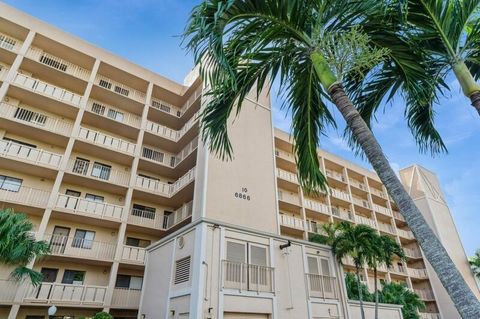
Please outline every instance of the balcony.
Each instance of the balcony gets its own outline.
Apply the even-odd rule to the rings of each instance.
[[[351,179],[350,177],[349,181],[350,185],[354,186],[355,187],[364,191],[367,191],[367,188],[365,184],[358,181],[354,179]]]
[[[321,224],[307,220],[307,230],[308,232],[320,235],[324,235],[325,236],[326,234],[323,228],[322,229],[322,224]]]
[[[15,106],[4,102],[0,102],[0,116],[4,118],[30,126],[65,136],[70,136],[73,126],[73,122],[66,121],[59,118],[49,116],[42,114],[24,106]]]
[[[404,251],[406,256],[410,258],[422,258],[422,254],[420,250],[416,248],[415,249],[409,248],[403,248]]]
[[[342,200],[345,201],[350,202],[351,200],[350,196],[349,194],[345,192],[334,188],[330,188],[330,191],[332,196]]]
[[[328,206],[324,204],[317,201],[312,200],[308,199],[305,199],[304,202],[305,208],[309,209],[310,210],[320,212],[326,214],[330,214],[330,210]]]
[[[87,142],[94,144],[123,153],[127,153],[131,155],[134,155],[136,144],[116,137],[105,134],[95,130],[86,128],[84,127],[80,127],[78,138]]]
[[[401,213],[397,211],[393,211],[393,214],[394,218],[399,219],[397,220],[405,221],[405,219]]]
[[[391,234],[395,234],[395,228],[390,224],[383,223],[379,222],[378,225],[378,227],[381,231],[386,232]]]
[[[277,167],[276,172],[277,177],[295,184],[298,184],[298,178],[296,174],[278,168]]]
[[[143,265],[145,261],[146,251],[146,249],[141,247],[136,247],[132,246],[124,245],[122,253],[122,260],[123,262],[139,264]]]
[[[375,204],[373,204],[373,210],[376,212],[386,215],[390,216],[392,215],[389,209],[385,207]]]
[[[327,176],[343,183],[346,183],[346,179],[344,175],[338,172],[332,170],[326,169],[326,174]]]
[[[172,215],[163,215],[150,211],[132,208],[132,209],[128,217],[128,222],[136,225],[151,228],[162,230],[167,230],[172,227],[183,221],[192,215],[192,208],[193,202],[191,201],[183,205],[178,209],[174,211]]]
[[[0,289],[0,303],[10,303],[14,301],[17,290],[20,286],[19,283],[12,280],[0,279],[0,287],[2,287],[2,289]]]
[[[352,198],[354,204],[361,207],[368,209],[371,209],[371,207],[370,203],[366,200],[361,198],[355,197]]]
[[[0,190],[0,202],[14,203],[44,208],[46,207],[50,196],[50,192],[45,190],[32,188],[27,186],[21,186],[17,192],[5,190]]]
[[[375,220],[369,218],[364,216],[359,215],[355,215],[355,222],[359,224],[363,224],[371,227],[376,228],[376,225]]]
[[[80,105],[82,97],[77,94],[45,82],[31,77],[17,72],[13,83],[22,87],[35,93],[40,94],[59,101],[73,105],[78,107]]]
[[[352,212],[344,208],[336,207],[332,207],[332,215],[340,218],[345,220],[352,221],[354,220],[354,216]]]
[[[397,229],[397,232],[400,237],[405,238],[409,240],[411,240],[415,239],[414,235],[413,235],[412,231],[409,230]]]
[[[29,285],[25,293],[23,300],[25,302],[50,304],[77,305],[102,306],[104,303],[107,287],[103,286],[84,285],[53,283],[42,282],[41,284],[37,286]]]
[[[389,271],[398,274],[407,275],[407,273],[405,267],[397,264],[393,264],[392,266],[388,268]]]
[[[112,301],[110,306],[114,308],[131,309],[138,309],[139,307],[141,294],[141,290],[137,289],[123,288],[114,288],[113,293]]]
[[[193,140],[186,145],[179,153],[175,155],[169,156],[163,150],[159,149],[149,146],[148,147],[144,146],[142,149],[142,158],[158,163],[162,165],[174,168],[180,164],[180,163],[197,149],[198,145],[198,135]]]
[[[3,33],[0,33],[0,48],[2,48],[12,52],[17,53],[21,47],[23,43],[23,42],[14,38]]]
[[[87,160],[76,158],[78,159],[69,159],[67,166],[67,171],[76,175],[94,179],[124,186],[128,186],[130,178],[130,172],[122,171],[111,168],[97,163],[93,163]]]
[[[419,312],[420,318],[423,319],[441,319],[441,317],[439,313],[431,313]]]
[[[370,187],[370,190],[371,194],[375,195],[384,199],[386,199],[387,198],[385,193],[384,192],[377,189],[373,187]]]
[[[140,189],[144,190],[167,197],[172,197],[187,185],[194,180],[195,176],[195,167],[194,167],[172,184],[165,183],[159,180],[137,175],[136,182],[136,187]]]
[[[305,230],[305,225],[304,220],[296,217],[290,216],[284,214],[280,214],[280,224],[283,226],[292,228],[300,230]]]
[[[184,104],[181,108],[180,111],[182,117],[188,110],[202,94],[202,86],[196,89],[196,90]]]
[[[150,106],[165,113],[172,115],[176,117],[181,117],[182,114],[181,109],[169,103],[159,99],[152,97]]]
[[[1,64],[0,65],[0,81],[4,81],[5,80],[9,70],[9,68]]]
[[[421,279],[426,279],[428,278],[428,274],[426,269],[408,268],[407,267],[407,272],[409,276],[414,278]]]
[[[274,291],[274,268],[266,266],[256,265],[238,262],[223,260],[222,263],[223,288],[239,290],[239,292],[246,291],[251,291],[273,293]]]
[[[295,162],[295,158],[294,154],[284,151],[280,149],[275,149],[275,156],[276,156],[283,159],[291,162]]]
[[[46,235],[44,239],[50,243],[50,255],[63,256],[82,258],[98,260],[105,260],[112,261],[115,254],[116,244],[75,237],[69,237],[61,235]]]
[[[287,191],[286,191],[279,189],[278,190],[278,200],[288,203],[293,205],[300,206],[300,200],[298,196],[294,192],[293,194]]]
[[[0,140],[0,156],[32,164],[46,167],[51,168],[58,168],[62,159],[62,155],[31,147],[20,144],[12,141],[4,140]]]
[[[434,295],[432,290],[428,289],[413,289],[413,290],[420,298],[421,299],[425,301],[435,300]]]
[[[313,274],[307,273],[306,275],[308,287],[308,293],[310,297],[326,299],[338,299],[338,295],[337,280],[335,277],[319,275],[320,274]]]
[[[83,198],[62,194],[58,194],[56,204],[56,208],[61,210],[65,210],[75,214],[89,216],[97,218],[120,221],[122,217],[123,213],[123,206],[120,206],[107,203],[94,201]]]
[[[42,49],[32,46],[27,52],[25,56],[28,58],[41,63],[47,66],[85,81],[88,81],[90,76],[90,71],[63,59],[55,56],[51,54],[44,52]]]
[[[155,135],[157,135],[175,142],[178,142],[183,136],[198,120],[199,111],[190,118],[180,130],[174,130],[168,127],[148,120],[145,124],[145,130]]]
[[[117,108],[106,103],[97,101],[98,100],[89,99],[87,105],[87,110],[91,112],[101,116],[123,124],[131,126],[136,128],[140,128],[141,122],[141,117],[135,114],[124,111]]]
[[[145,93],[141,92],[121,83],[115,81],[99,74],[95,77],[95,84],[105,89],[120,95],[127,97],[136,101],[143,104],[145,103],[146,97]]]

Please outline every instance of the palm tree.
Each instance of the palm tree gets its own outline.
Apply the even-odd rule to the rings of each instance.
[[[402,213],[429,261],[432,265],[461,315],[465,318],[480,317],[480,305],[447,253],[402,185],[368,126],[352,103],[342,85],[342,80],[348,76],[362,78],[363,70],[392,64],[403,67],[405,75],[397,80],[407,93],[423,91],[431,99],[432,83],[425,79],[425,73],[409,46],[400,33],[385,28],[382,36],[372,31],[370,37],[356,25],[368,22],[361,27],[367,29],[375,22],[363,17],[373,17],[372,9],[379,11],[379,1],[320,0],[206,0],[193,9],[184,34],[185,45],[194,52],[195,60],[200,66],[200,73],[208,86],[208,99],[201,116],[203,141],[213,153],[223,159],[231,159],[233,150],[229,140],[227,127],[230,119],[241,111],[241,105],[249,93],[269,90],[277,79],[293,118],[293,129],[294,147],[301,185],[307,191],[314,192],[326,187],[326,179],[320,170],[316,149],[321,135],[329,125],[335,125],[335,121],[326,104],[328,99],[334,104],[345,120],[355,141],[361,148]],[[382,47],[382,39],[390,40]],[[380,13],[376,19],[382,19]]]
[[[406,285],[392,282],[390,283],[384,283],[382,290],[380,294],[380,301],[383,303],[395,304],[402,305],[402,314],[404,319],[419,319],[418,310],[425,308],[425,305],[418,295],[408,289]]]
[[[469,258],[469,262],[475,277],[480,280],[480,249],[478,249],[475,253],[475,255],[474,256]]]
[[[17,266],[14,270],[11,275],[15,280],[19,280],[28,277],[35,286],[40,283],[42,279],[42,274],[27,267],[28,264],[37,257],[43,256],[49,252],[49,245],[44,241],[36,241],[32,233],[33,226],[26,215],[20,213],[16,213],[12,209],[0,210],[0,263],[8,265]]]

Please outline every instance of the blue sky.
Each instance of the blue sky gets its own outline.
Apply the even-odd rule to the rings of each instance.
[[[181,82],[193,65],[191,56],[181,49],[179,37],[191,8],[198,1],[182,0],[67,0],[3,0],[7,3],[107,50],[172,79]],[[454,79],[450,79],[452,90],[448,97],[441,100],[437,108],[437,125],[449,149],[449,154],[432,158],[426,155],[420,155],[403,119],[402,100],[397,100],[394,105],[389,106],[377,117],[381,123],[374,126],[374,131],[395,170],[416,163],[436,172],[441,182],[466,251],[470,256],[480,245],[480,237],[477,233],[480,227],[480,165],[474,161],[480,158],[480,119],[465,97],[461,94],[457,83]],[[365,162],[354,156],[341,138],[341,132],[330,131],[327,137],[323,137],[321,147],[364,166],[370,166]],[[280,108],[280,100],[274,100],[274,118],[276,126],[285,130],[290,129],[290,119]],[[337,122],[342,123],[340,116],[336,113]],[[147,48],[142,50],[136,48]]]

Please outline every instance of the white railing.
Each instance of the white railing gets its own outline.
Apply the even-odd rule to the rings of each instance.
[[[135,148],[135,143],[130,142],[122,139],[105,134],[95,130],[89,129],[84,127],[80,127],[80,132],[79,130],[78,138],[89,142],[95,144],[112,149],[114,150],[131,154],[134,154]]]
[[[341,199],[345,201],[351,201],[350,196],[349,194],[345,192],[334,188],[330,188],[331,194],[335,197]]]
[[[188,109],[192,105],[193,105],[198,98],[201,97],[202,93],[202,86],[200,85],[190,97],[180,110],[181,115],[183,115]]]
[[[361,198],[353,197],[352,199],[355,204],[362,207],[369,209],[371,208],[370,203],[366,200]]]
[[[235,289],[241,291],[273,292],[274,292],[274,268],[270,267],[223,260],[222,263],[223,288]]]
[[[82,214],[91,215],[100,218],[121,220],[123,213],[123,207],[103,202],[94,201],[83,198],[62,194],[58,194],[56,204],[56,208],[67,210],[77,214]]]
[[[338,172],[333,171],[328,169],[326,169],[326,174],[327,176],[342,182],[346,182],[346,179],[344,175]]]
[[[198,120],[199,111],[189,119],[181,129],[177,131],[163,125],[147,120],[144,129],[156,135],[158,135],[171,140],[176,141],[180,140],[183,136]]]
[[[98,259],[105,260],[113,260],[115,252],[116,244],[92,240],[76,237],[69,237],[62,235],[45,235],[46,239],[50,244],[50,253],[53,255],[70,256],[74,257]]]
[[[379,222],[378,224],[378,228],[382,231],[387,232],[391,234],[395,234],[395,229],[391,224],[387,224]]]
[[[413,234],[410,230],[406,231],[408,230],[398,229],[397,227],[397,232],[399,236],[407,239],[413,239],[415,238]]]
[[[78,305],[96,305],[100,306],[104,304],[107,287],[103,286],[83,285],[55,283],[42,282],[41,284],[37,286],[29,285],[23,298],[25,302],[69,304]]]
[[[20,73],[17,73],[14,80],[14,83],[23,87],[29,90],[49,97],[54,99],[74,105],[79,106],[81,102],[81,96],[77,94],[64,89],[42,81],[28,76]]]
[[[84,80],[88,82],[90,74],[88,70],[81,67],[77,65],[48,53],[39,48],[33,46],[26,52],[26,57],[63,72]]]
[[[406,274],[407,273],[405,268],[406,267],[395,264],[393,264],[392,266],[387,269],[391,272],[397,273],[404,274]]]
[[[193,211],[193,201],[184,204],[179,208],[175,210],[173,214],[166,216],[167,228],[167,229],[172,227],[176,225],[185,220],[191,216]]]
[[[6,79],[6,75],[8,74],[9,68],[1,64],[0,65],[0,81],[2,81]]]
[[[0,302],[10,302],[14,301],[17,290],[20,286],[19,283],[12,280],[2,279],[0,279],[0,288],[1,286],[0,293]]]
[[[7,35],[3,33],[0,33],[0,48],[3,48],[10,51],[17,53],[20,48],[21,47],[23,42]]]
[[[141,103],[145,103],[145,99],[146,97],[145,93],[139,91],[128,86],[108,78],[99,74],[95,79],[95,84],[101,87],[118,94],[128,97]]]
[[[337,280],[335,277],[306,273],[308,288],[309,296],[312,297],[330,299],[338,299],[337,286]]]
[[[386,196],[384,192],[377,189],[373,187],[370,187],[370,192],[373,194],[382,198],[386,198]]]
[[[199,140],[199,138],[197,135],[193,140],[186,145],[175,157],[175,162],[174,166],[176,166],[192,153],[193,151],[197,149]]]
[[[293,183],[298,184],[298,178],[296,174],[291,172],[286,171],[279,168],[276,169],[277,177],[289,181]]]
[[[181,117],[182,114],[181,109],[171,104],[159,99],[152,97],[151,102],[151,107],[152,107],[168,114],[169,114],[173,115],[177,117]]]
[[[87,105],[87,109],[91,112],[118,122],[126,124],[134,127],[139,128],[141,123],[141,117],[132,113],[127,112],[119,109],[106,103],[97,101],[98,100],[89,99]]]
[[[330,214],[330,210],[329,208],[326,204],[320,203],[320,202],[308,199],[305,199],[304,202],[306,208],[315,211],[320,212],[326,214]]]
[[[373,204],[373,210],[376,212],[381,213],[385,215],[391,216],[392,215],[389,209],[385,207],[375,204]]]
[[[313,222],[309,220],[307,220],[307,231],[313,233],[321,235],[326,235],[326,234],[321,224],[317,222]]]
[[[294,154],[278,149],[275,149],[275,156],[280,157],[289,161],[293,162],[295,161],[295,157]]]
[[[428,274],[426,269],[408,268],[407,267],[407,272],[409,276],[422,279],[427,278],[428,278]]]
[[[121,171],[82,159],[72,159],[74,158],[68,160],[67,170],[72,173],[78,175],[84,176],[95,179],[109,182],[125,186],[129,185],[130,173],[125,171]]]
[[[284,214],[280,214],[280,223],[282,226],[286,226],[292,228],[298,229],[301,230],[305,230],[305,224],[303,219],[298,218],[291,216],[286,215]]]
[[[192,201],[182,205],[180,208],[179,208],[169,215],[163,215],[150,211],[132,208],[132,209],[128,217],[128,222],[137,225],[158,229],[166,230],[172,227],[186,219],[192,215]]]
[[[131,308],[135,309],[139,308],[140,301],[141,291],[140,289],[120,288],[114,288],[113,293],[111,305],[113,307],[127,308]]]
[[[374,228],[376,227],[376,224],[374,220],[367,217],[362,216],[358,215],[355,215],[355,222],[359,224],[362,224],[370,226]]]
[[[415,258],[422,258],[422,254],[420,250],[416,248],[403,248],[404,251],[406,256],[408,257]]]
[[[166,183],[159,180],[137,175],[136,181],[136,185],[138,188],[145,189],[157,194],[160,194],[167,197],[171,197],[173,196],[187,185],[194,180],[195,176],[195,167],[194,167],[172,184]]]
[[[332,215],[339,217],[343,219],[353,221],[354,219],[353,213],[350,211],[343,208],[337,207],[332,207]]]
[[[135,263],[144,264],[145,261],[146,249],[141,247],[136,247],[132,246],[124,245],[122,253],[122,260],[127,262],[131,262]]]
[[[295,205],[300,206],[300,201],[298,195],[292,195],[290,192],[282,190],[279,189],[277,192],[279,200],[290,203]]]
[[[62,157],[62,155],[31,147],[16,143],[12,141],[4,140],[0,140],[0,156],[18,159],[38,165],[47,166],[57,168],[60,164]]]
[[[419,314],[421,319],[441,319],[441,317],[439,313],[428,313],[420,312]]]
[[[401,213],[397,211],[392,211],[394,218],[398,219],[399,220],[405,221],[405,219]]]
[[[5,202],[10,202],[29,205],[39,207],[46,207],[51,192],[45,190],[32,188],[27,186],[21,186],[17,192],[5,190],[0,190],[0,201]]]
[[[178,154],[174,155],[167,153],[160,149],[154,147],[148,146],[144,146],[142,149],[142,157],[149,160],[162,164],[169,167],[175,167],[180,164],[183,160],[196,150],[198,146],[198,135],[193,140],[186,145]]]
[[[351,178],[349,179],[350,185],[354,185],[353,186],[362,190],[367,191],[367,188],[365,184],[358,181],[354,179]]]
[[[433,291],[425,289],[414,289],[414,292],[423,300],[433,300],[435,299],[433,293]]]

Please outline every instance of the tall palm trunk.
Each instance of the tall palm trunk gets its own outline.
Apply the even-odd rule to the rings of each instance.
[[[468,68],[462,60],[459,60],[453,63],[452,68],[456,77],[465,96],[469,97],[471,101],[472,106],[476,109],[480,116],[480,86],[476,82],[472,74]]]
[[[360,268],[357,264],[355,265],[356,271],[357,285],[358,289],[359,299],[361,314],[361,318],[364,319],[365,319],[365,316],[363,302],[363,296],[361,286],[360,278],[360,274],[359,272]]]
[[[340,84],[333,84],[329,89],[330,97],[346,121],[355,139],[359,144],[382,182],[398,206],[407,223],[420,245],[427,259],[433,267],[444,287],[454,303],[457,310],[464,319],[480,318],[480,303],[470,289],[452,261],[444,247],[433,232],[394,172],[373,134],[349,98]]]
[[[375,313],[374,318],[377,319],[378,319],[378,312],[379,296],[378,291],[377,274],[377,267],[374,267],[374,284],[375,302]]]
[[[476,92],[471,95],[470,96],[471,103],[474,108],[476,109],[480,116],[480,92]]]

